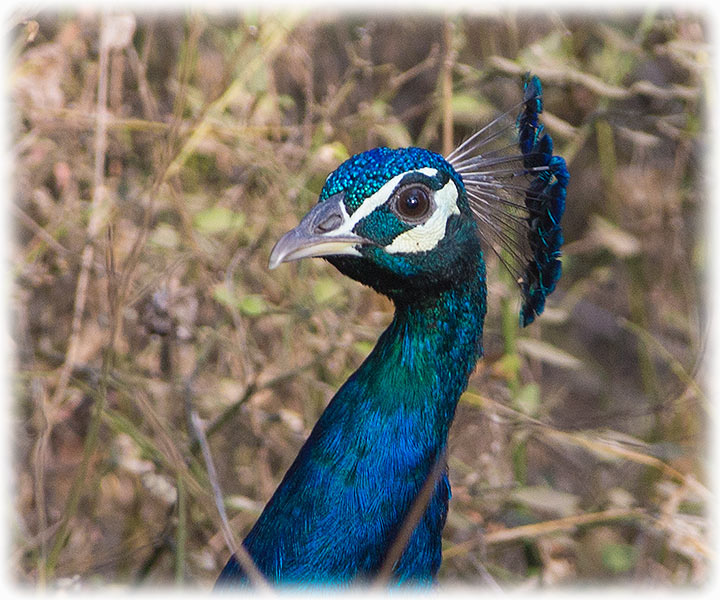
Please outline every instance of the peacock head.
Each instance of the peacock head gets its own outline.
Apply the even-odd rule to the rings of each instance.
[[[477,226],[469,208],[462,179],[442,155],[420,148],[376,148],[350,158],[329,176],[322,190],[319,202],[302,220],[299,225],[280,239],[271,253],[270,267],[274,268],[281,263],[308,257],[324,256],[343,273],[395,299],[452,285],[461,277],[472,276],[477,270],[478,261],[482,261]]]
[[[318,256],[325,257],[343,273],[397,300],[417,298],[458,284],[470,277],[484,277],[484,262],[481,246],[491,248],[517,280],[523,299],[519,322],[525,326],[543,311],[546,297],[554,290],[561,273],[560,250],[563,240],[561,224],[569,176],[564,158],[553,155],[553,143],[538,120],[542,110],[542,89],[538,77],[526,76],[522,101],[466,140],[446,157],[421,148],[377,148],[351,157],[328,177],[316,206],[274,246],[270,259],[270,269],[283,262]]]

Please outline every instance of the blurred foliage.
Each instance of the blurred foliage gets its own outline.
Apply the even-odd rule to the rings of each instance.
[[[547,127],[570,168],[563,279],[539,322],[517,332],[518,299],[512,281],[491,261],[485,353],[460,404],[451,434],[449,460],[453,490],[440,581],[534,587],[593,581],[699,584],[709,577],[705,437],[709,409],[702,382],[707,321],[703,284],[706,246],[703,237],[704,95],[710,70],[706,26],[701,15],[650,10],[615,16],[552,13],[438,16],[271,13],[134,15],[68,11],[20,15],[12,28],[11,121],[15,158],[12,324],[18,364],[14,378],[16,498],[11,570],[16,580],[35,586],[84,587],[112,582],[211,584],[227,557],[205,467],[187,421],[192,410],[203,418],[233,529],[241,540],[275,488],[334,391],[359,364],[391,317],[390,302],[338,274],[322,260],[300,261],[268,273],[269,248],[315,201],[326,176],[347,156],[377,145],[419,145],[442,151],[442,120],[452,114],[456,141],[520,100],[520,74],[530,69],[544,80]],[[443,63],[451,66],[451,96],[442,96]]]

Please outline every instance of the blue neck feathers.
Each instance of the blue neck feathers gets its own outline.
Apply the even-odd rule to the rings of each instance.
[[[345,584],[371,580],[381,565],[415,498],[446,445],[457,402],[482,351],[481,345],[486,302],[485,267],[479,247],[470,275],[412,301],[395,297],[396,315],[366,360],[335,395],[244,543],[259,568],[271,582],[306,585]],[[420,520],[401,559],[394,567],[394,578],[399,582],[429,583],[433,578],[441,563],[441,532],[445,520],[450,490],[446,472],[437,483],[424,517]],[[221,586],[245,579],[240,566],[232,559],[224,569],[217,583]]]

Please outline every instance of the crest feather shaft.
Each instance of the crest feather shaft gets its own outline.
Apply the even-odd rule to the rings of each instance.
[[[520,315],[520,326],[527,326],[543,311],[546,297],[553,292],[561,274],[560,249],[563,243],[561,219],[564,212],[569,174],[564,158],[553,155],[553,140],[545,131],[539,119],[543,109],[541,82],[536,76],[525,75],[523,101],[471,136],[448,155],[447,160],[463,179],[469,204],[479,226],[483,238],[518,282],[523,300]],[[514,134],[514,143],[507,142]]]

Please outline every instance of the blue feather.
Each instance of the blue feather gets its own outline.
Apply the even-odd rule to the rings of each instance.
[[[527,77],[525,82],[524,109],[518,117],[519,146],[524,157],[524,164],[526,168],[535,170],[535,178],[530,184],[525,195],[525,202],[529,215],[527,236],[531,253],[521,280],[523,300],[519,321],[523,327],[533,322],[536,316],[543,312],[546,297],[553,292],[561,275],[560,248],[564,241],[560,222],[565,209],[566,189],[570,178],[564,158],[554,155],[552,138],[543,132],[543,126],[538,122],[542,109],[542,90],[540,80],[535,76]]]

